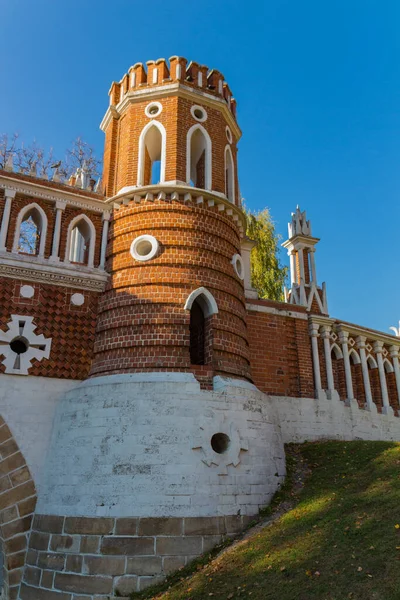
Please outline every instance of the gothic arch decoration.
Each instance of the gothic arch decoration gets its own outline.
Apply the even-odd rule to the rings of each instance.
[[[76,262],[71,260],[71,250],[74,242],[73,237],[73,233],[76,227],[80,227],[79,226],[82,221],[86,226],[88,231],[87,236],[85,240],[86,243],[89,243],[88,255],[87,260],[87,266],[93,268],[94,264],[94,259],[96,235],[96,231],[92,221],[84,214],[82,214],[75,217],[70,223],[68,227],[67,236],[67,241],[65,253],[65,262]]]
[[[230,145],[226,145],[225,150],[224,156],[225,160],[225,194],[229,201],[234,204],[235,202],[235,173],[234,162],[232,153]]]
[[[200,287],[195,290],[191,292],[186,301],[184,307],[185,310],[191,310],[193,304],[195,300],[199,303],[203,310],[205,318],[218,313],[218,306],[214,297],[205,287]]]
[[[166,131],[164,126],[157,120],[151,120],[143,129],[139,138],[138,161],[138,167],[137,186],[149,185],[152,181],[145,181],[146,170],[147,162],[146,157],[148,156],[151,162],[160,160],[160,183],[165,182],[166,156]]]
[[[386,373],[393,373],[394,371],[393,365],[391,363],[387,358],[384,358],[383,362],[384,368]]]
[[[335,342],[331,347],[331,352],[334,356],[334,358],[339,359],[343,359],[343,355],[341,350],[337,344]]]
[[[368,355],[367,360],[368,365],[370,369],[377,369],[378,367],[377,363],[375,359],[372,355]]]
[[[204,127],[201,124],[197,123],[188,130],[187,137],[186,160],[186,180],[188,184],[193,181],[195,186],[212,191],[212,144],[210,136]],[[204,181],[198,182],[198,168],[199,162],[202,158],[204,152]]]
[[[12,252],[20,252],[19,247],[22,223],[30,217],[36,217],[37,223],[35,223],[38,229],[39,241],[39,246],[36,253],[35,251],[30,254],[44,257],[48,220],[45,211],[36,203],[32,203],[22,208],[18,215],[16,223]]]
[[[29,539],[37,498],[35,485],[28,466],[8,426],[0,415],[0,437],[2,441],[0,466],[2,481],[7,484],[6,491],[2,493],[2,503],[0,513],[0,543],[4,565],[3,572],[3,579],[0,586],[0,598],[19,598],[19,592],[22,576],[22,569],[25,565]]]
[[[360,358],[358,354],[354,348],[352,348],[349,352],[349,358],[351,363],[355,365],[361,364],[361,362]]]

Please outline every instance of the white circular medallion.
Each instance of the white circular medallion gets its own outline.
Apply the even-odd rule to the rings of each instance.
[[[146,261],[151,259],[155,256],[157,252],[159,247],[159,243],[157,239],[153,236],[149,235],[142,235],[133,240],[130,249],[131,256],[136,260],[141,261]]]
[[[239,254],[235,254],[232,258],[231,262],[238,277],[242,280],[244,279],[244,266],[242,258]]]
[[[225,130],[226,132],[226,136],[229,143],[231,144],[233,140],[232,133],[229,127],[227,125]]]
[[[207,120],[207,113],[204,108],[198,105],[193,105],[190,110],[193,117],[195,119],[200,122],[203,122]]]
[[[152,102],[146,106],[145,111],[146,116],[150,118],[153,118],[159,115],[162,111],[162,104],[159,102]]]
[[[76,306],[81,306],[84,304],[85,300],[85,298],[83,294],[79,293],[74,293],[71,297],[71,303]]]
[[[34,287],[29,285],[22,285],[20,289],[20,296],[24,298],[32,298],[34,295]]]

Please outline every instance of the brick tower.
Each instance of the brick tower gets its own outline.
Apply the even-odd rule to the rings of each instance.
[[[120,82],[111,85],[110,104],[101,126],[105,134],[103,190],[111,217],[105,260],[108,281],[99,301],[93,361],[89,378],[65,394],[58,404],[44,477],[39,486],[36,528],[50,534],[60,553],[62,545],[72,556],[52,573],[57,590],[97,598],[144,588],[208,549],[226,534],[237,531],[270,499],[285,475],[284,454],[279,429],[269,399],[252,384],[247,336],[245,290],[249,269],[241,255],[242,241],[248,251],[237,181],[237,145],[240,135],[231,91],[219,72],[174,56],[168,65],[163,59],[133,66]],[[35,598],[49,598],[47,584],[39,583]]]

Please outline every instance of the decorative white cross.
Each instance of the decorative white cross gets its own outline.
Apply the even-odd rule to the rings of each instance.
[[[52,340],[41,335],[37,336],[34,332],[37,326],[33,324],[33,317],[29,316],[11,315],[12,320],[7,323],[8,331],[4,332],[0,330],[0,354],[5,356],[2,362],[6,367],[5,372],[11,374],[28,375],[28,370],[31,366],[31,362],[35,359],[40,360],[44,358],[49,358]]]
[[[394,327],[390,327],[389,329],[393,330],[395,334],[396,337],[400,337],[400,320],[399,322],[399,326],[398,328]]]

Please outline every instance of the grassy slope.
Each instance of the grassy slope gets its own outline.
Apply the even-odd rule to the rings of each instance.
[[[254,600],[400,600],[400,526],[400,489],[400,444],[380,442],[329,442],[300,445],[300,451],[311,470],[305,486],[300,492],[296,506],[263,530],[229,552],[202,567],[191,576],[183,579],[165,592],[141,594],[141,597],[169,600],[192,600],[209,599],[213,596],[219,600],[242,598]]]

